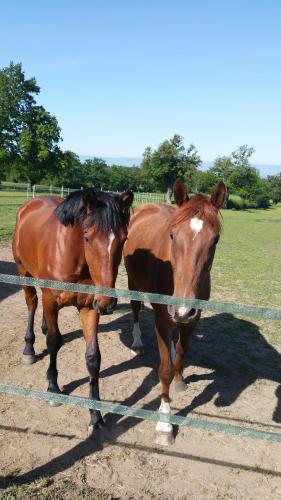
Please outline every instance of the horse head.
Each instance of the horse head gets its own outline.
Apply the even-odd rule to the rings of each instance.
[[[177,207],[171,221],[170,227],[171,249],[171,260],[173,272],[174,288],[174,296],[193,298],[209,299],[210,291],[210,273],[217,244],[219,240],[221,227],[218,215],[219,210],[223,205],[227,193],[224,182],[219,182],[210,197],[200,193],[189,198],[185,187],[181,179],[177,179],[173,188],[174,196]],[[167,309],[174,322],[187,323],[193,320],[198,313],[196,309],[183,306],[178,307],[171,305]]]
[[[89,188],[84,190],[73,192],[56,208],[56,213],[60,221],[65,225],[80,225],[84,248],[85,258],[92,281],[96,286],[113,288],[115,286],[118,270],[122,255],[122,251],[123,245],[127,237],[127,232],[130,214],[130,210],[133,200],[133,193],[129,190],[119,195],[102,192],[94,188]],[[96,296],[93,302],[93,306],[100,314],[109,314],[113,312],[117,302],[115,298],[104,296]]]

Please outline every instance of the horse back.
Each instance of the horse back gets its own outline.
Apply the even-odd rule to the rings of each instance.
[[[27,202],[19,209],[16,220],[16,225],[12,244],[14,259],[18,265],[22,265],[27,272],[32,276],[37,277],[44,277],[52,279],[63,279],[65,276],[58,274],[58,270],[67,269],[67,273],[72,272],[72,268],[76,264],[73,259],[69,259],[67,254],[76,242],[77,250],[82,241],[80,228],[71,228],[63,226],[58,219],[55,213],[55,207],[62,201],[61,197],[47,197],[38,197]]]

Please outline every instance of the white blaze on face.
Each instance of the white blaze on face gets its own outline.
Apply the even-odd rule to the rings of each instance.
[[[203,225],[203,221],[200,219],[196,217],[195,217],[190,220],[190,227],[194,232],[194,234],[193,241],[202,229]]]
[[[172,425],[169,423],[158,421],[156,427],[156,431],[161,432],[167,433],[171,433],[173,429]],[[165,402],[162,398],[161,404],[159,410],[160,413],[170,414],[171,413],[170,406],[168,402]]]
[[[108,247],[107,246],[109,257],[110,255],[111,247],[113,242],[115,238],[115,236],[113,232],[111,230],[110,236],[109,234],[109,238]]]

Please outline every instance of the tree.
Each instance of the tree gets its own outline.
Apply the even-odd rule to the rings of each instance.
[[[183,177],[188,184],[191,190],[195,188],[195,175],[201,161],[195,146],[191,144],[186,150],[183,143],[183,138],[175,133],[172,139],[163,141],[158,148],[154,151],[149,147],[145,149],[141,166],[141,172],[144,177],[150,179],[153,190],[165,191],[172,186],[176,178],[179,176]]]
[[[274,176],[268,176],[267,179],[266,183],[270,197],[274,203],[278,203],[281,202],[281,173],[278,174]]]
[[[206,171],[198,171],[196,174],[196,183],[197,191],[203,193],[211,193],[211,192],[213,188],[217,183],[218,182],[218,178],[216,174],[210,169]]]
[[[75,188],[79,188],[84,185],[84,181],[82,173],[82,166],[78,156],[73,152],[68,150],[64,152],[60,150],[57,154],[55,158],[43,179],[43,181],[54,185],[61,185],[65,187]]]
[[[34,78],[27,80],[20,64],[12,64],[0,71],[0,156],[5,156],[6,164],[9,168],[10,174],[15,180],[28,180],[31,184],[40,181],[47,173],[59,151],[57,144],[60,140],[60,130],[56,118],[48,113],[43,106],[37,105],[34,96],[41,92]]]
[[[84,162],[82,172],[83,170],[83,178],[86,185],[104,189],[105,190],[109,189],[109,177],[108,166],[104,160],[100,158],[92,158],[94,159],[89,159]]]
[[[237,166],[228,179],[228,186],[230,191],[239,195],[244,199],[247,199],[252,202],[255,203],[258,208],[267,208],[270,204],[270,196],[265,181],[260,178],[258,172],[255,168],[248,166]]]
[[[255,151],[255,147],[250,147],[247,145],[241,145],[243,146],[239,146],[236,150],[231,153],[232,161],[234,165],[234,167],[246,167],[250,166],[250,164],[249,160],[252,155]]]
[[[213,166],[209,170],[218,177],[222,178],[225,183],[231,174],[235,168],[235,166],[231,157],[232,156],[220,156],[215,159]]]

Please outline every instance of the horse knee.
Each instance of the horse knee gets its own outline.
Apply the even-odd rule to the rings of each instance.
[[[62,336],[59,331],[54,334],[49,334],[51,333],[47,332],[46,342],[48,350],[50,353],[53,352],[58,352],[61,347],[63,343],[62,338]]]

